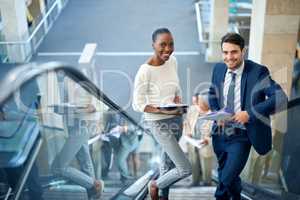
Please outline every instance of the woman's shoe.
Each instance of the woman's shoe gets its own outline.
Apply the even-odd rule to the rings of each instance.
[[[159,200],[169,200],[168,197],[159,197]]]
[[[104,182],[101,180],[95,180],[94,182],[94,186],[86,191],[88,191],[88,196],[95,199],[99,199],[101,196],[103,192],[104,188]]]
[[[154,180],[151,180],[148,185],[148,190],[151,200],[159,200],[158,193],[158,188]]]

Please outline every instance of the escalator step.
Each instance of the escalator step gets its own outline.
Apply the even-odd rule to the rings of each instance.
[[[48,190],[44,191],[44,199],[47,200],[57,200],[61,199],[68,200],[88,200],[86,189],[80,186],[76,185],[57,185],[59,186],[54,186],[49,188]]]
[[[190,188],[186,187],[187,188],[171,188],[170,190],[170,194],[169,198],[173,200],[181,200],[185,199],[192,200],[213,200],[215,199],[214,196],[215,187],[194,187]],[[149,194],[146,199],[146,200],[150,200]]]

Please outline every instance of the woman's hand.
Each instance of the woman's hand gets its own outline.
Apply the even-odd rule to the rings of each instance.
[[[179,104],[183,101],[181,101],[181,97],[179,96],[175,96],[174,98],[174,102],[175,104]]]
[[[144,112],[151,113],[160,113],[160,110],[157,106],[153,105],[147,105],[144,110]]]

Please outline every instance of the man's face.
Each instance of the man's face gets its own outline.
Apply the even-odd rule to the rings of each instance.
[[[242,51],[238,45],[226,42],[225,41],[222,45],[222,55],[224,63],[226,64],[229,69],[234,70],[238,68],[239,68],[242,63],[244,55],[245,49],[245,47]]]

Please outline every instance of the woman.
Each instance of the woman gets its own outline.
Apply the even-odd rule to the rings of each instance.
[[[146,63],[141,66],[137,73],[135,80],[133,103],[134,111],[144,112],[145,123],[153,136],[162,148],[163,151],[160,169],[160,177],[156,180],[152,180],[149,184],[149,192],[152,199],[159,199],[164,200],[168,199],[169,187],[177,181],[190,175],[191,173],[191,166],[188,160],[179,146],[178,141],[182,133],[182,118],[180,112],[171,112],[159,109],[158,105],[172,104],[176,103],[177,104],[181,102],[179,81],[177,73],[177,62],[175,57],[171,55],[174,50],[174,44],[171,32],[165,28],[161,28],[154,31],[152,35],[152,46],[154,50],[154,54],[150,57]]]

